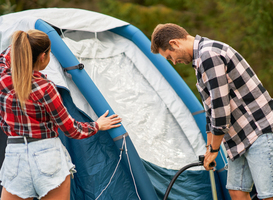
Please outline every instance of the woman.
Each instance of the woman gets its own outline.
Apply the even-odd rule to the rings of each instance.
[[[101,116],[96,122],[88,122],[84,123],[75,121],[68,113],[54,84],[43,75],[39,71],[44,69],[48,64],[50,59],[50,50],[51,44],[47,35],[41,31],[35,30],[29,30],[28,32],[18,31],[13,34],[11,46],[0,55],[0,125],[5,133],[8,137],[4,163],[0,172],[0,177],[3,187],[1,198],[3,200],[12,200],[40,198],[44,200],[54,199],[63,200],[68,200],[70,196],[70,175],[75,172],[73,164],[67,151],[58,137],[58,127],[62,130],[67,137],[78,139],[87,138],[97,133],[98,130],[106,130],[120,126],[121,119],[116,114],[108,117],[108,111]]]

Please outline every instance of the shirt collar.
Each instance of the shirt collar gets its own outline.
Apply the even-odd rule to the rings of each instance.
[[[43,78],[47,78],[46,75],[45,75],[38,71],[33,71],[33,76],[38,78],[42,77]]]
[[[198,57],[199,59],[199,43],[202,38],[200,37],[202,36],[196,35],[195,38],[193,46],[193,56],[192,65],[195,69],[197,66],[197,62],[196,64]]]

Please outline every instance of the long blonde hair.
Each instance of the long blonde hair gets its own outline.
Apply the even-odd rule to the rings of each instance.
[[[28,99],[32,89],[32,78],[33,70],[38,69],[39,63],[39,56],[43,53],[47,53],[50,49],[51,44],[49,39],[47,35],[43,32],[38,30],[30,30],[27,32],[21,31],[17,31],[13,34],[12,38],[11,51],[11,69],[13,86],[16,94],[20,102],[22,109],[23,109],[25,105],[25,101]]]

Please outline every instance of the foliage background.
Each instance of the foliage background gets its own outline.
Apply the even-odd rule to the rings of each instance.
[[[196,34],[227,43],[237,50],[250,64],[268,91],[273,97],[273,89],[271,77],[273,78],[273,4],[273,0],[207,0],[203,1],[197,0],[0,0],[0,15],[30,9],[51,7],[78,8],[99,12],[128,22],[140,29],[149,39],[155,26],[160,23],[165,23],[169,22],[177,24],[184,27],[192,36]],[[199,99],[199,95],[195,87],[196,79],[191,64],[187,65],[178,64],[174,67],[196,95]]]

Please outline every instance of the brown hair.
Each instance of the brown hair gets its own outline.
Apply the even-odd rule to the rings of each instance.
[[[164,51],[168,49],[170,50],[174,50],[173,49],[169,43],[170,40],[175,39],[186,39],[187,35],[189,35],[187,31],[183,28],[175,24],[169,23],[165,24],[161,24],[157,25],[152,34],[151,39],[151,49],[152,53],[159,53],[159,48],[160,48]]]
[[[37,30],[30,30],[27,32],[21,31],[17,31],[13,34],[12,38],[11,51],[11,64],[12,80],[14,89],[16,94],[19,99],[22,109],[25,105],[25,101],[29,98],[29,94],[31,93],[32,77],[33,70],[38,70],[39,62],[39,56],[43,53],[47,53],[50,49],[51,43],[48,37],[44,32]]]

